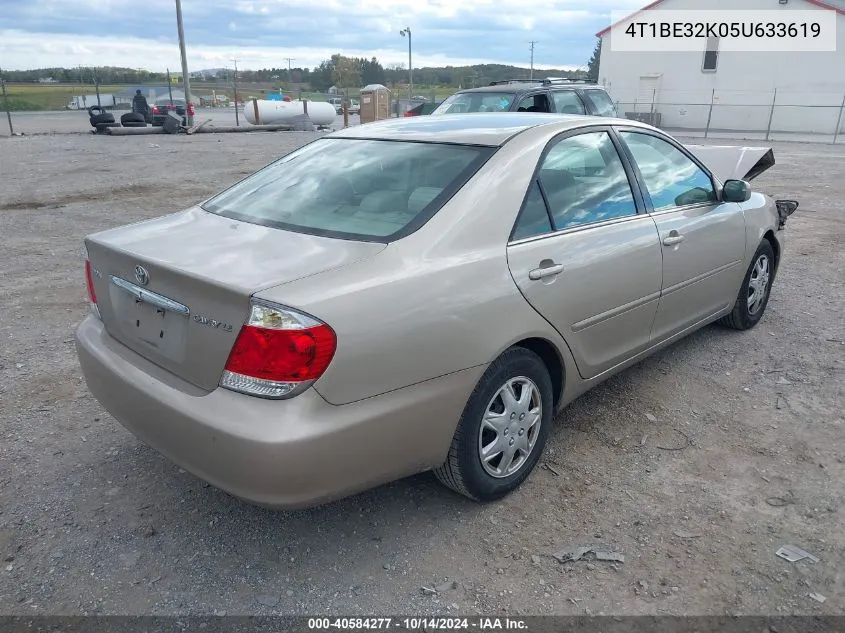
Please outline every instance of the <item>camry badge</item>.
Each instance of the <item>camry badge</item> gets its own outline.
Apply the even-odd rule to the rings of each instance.
[[[147,285],[149,281],[149,275],[147,271],[143,266],[137,265],[134,269],[135,278],[138,283],[143,286]]]
[[[230,324],[218,321],[218,320],[194,313],[193,318],[196,323],[228,332],[232,332],[234,327]]]

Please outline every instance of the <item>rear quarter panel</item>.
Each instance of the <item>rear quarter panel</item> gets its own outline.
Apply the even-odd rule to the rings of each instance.
[[[338,340],[337,352],[325,374],[315,384],[315,389],[331,404],[343,404],[384,393],[457,371],[489,363],[516,341],[533,337],[548,339],[570,363],[566,344],[557,333],[523,298],[513,281],[506,258],[506,244],[541,149],[529,143],[499,151],[459,193],[418,231],[392,244],[374,258],[263,291],[260,297],[309,312],[334,327]]]

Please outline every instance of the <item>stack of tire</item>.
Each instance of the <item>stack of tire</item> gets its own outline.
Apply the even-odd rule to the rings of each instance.
[[[146,127],[146,121],[143,114],[136,112],[130,112],[122,115],[120,119],[122,127]]]
[[[104,108],[100,106],[91,106],[88,109],[90,123],[95,129],[97,133],[105,133],[106,129],[110,127],[120,127],[119,123],[115,122],[114,116]]]
[[[95,129],[97,133],[105,133],[107,128],[114,127],[146,127],[147,123],[143,114],[134,112],[125,113],[120,118],[120,123],[116,122],[113,114],[107,111],[102,106],[91,106],[88,109],[90,123]]]

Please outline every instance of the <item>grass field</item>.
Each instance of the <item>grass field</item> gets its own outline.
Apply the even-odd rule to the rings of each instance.
[[[6,83],[6,90],[9,102],[10,110],[15,111],[38,110],[60,110],[65,108],[73,96],[84,94],[95,94],[96,90],[94,86],[74,84],[42,85],[29,83],[25,84]],[[109,94],[121,90],[124,86],[106,85],[100,85],[100,94]],[[0,107],[5,107],[4,103],[0,103]]]
[[[74,95],[94,95],[97,89],[91,84],[52,84],[46,85],[27,83],[7,83],[6,88],[9,110],[14,111],[64,110]],[[192,83],[192,94],[198,96],[209,96],[214,92],[225,95],[231,99],[234,95],[232,84],[202,82]],[[438,86],[426,86],[414,85],[413,95],[431,98],[433,94],[438,102],[453,93],[453,88]],[[274,89],[273,84],[240,84],[237,90],[243,99],[262,98],[265,93]],[[126,85],[110,85],[102,84],[100,88],[100,94],[114,94],[124,89]],[[326,100],[326,94],[315,92],[303,92],[302,97],[311,100]],[[407,86],[397,86],[393,95],[401,99],[407,97]],[[359,89],[349,89],[349,96],[355,98],[359,97]],[[0,111],[6,108],[5,104],[0,101]],[[174,85],[174,89],[181,90],[181,86]],[[298,96],[298,91],[294,91],[294,96]]]

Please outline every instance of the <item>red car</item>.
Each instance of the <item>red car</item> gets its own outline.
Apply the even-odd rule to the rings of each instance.
[[[188,104],[187,109],[185,100],[177,98],[171,99],[168,96],[157,98],[151,109],[152,120],[151,123],[155,126],[162,126],[170,111],[174,111],[177,114],[183,117],[183,125],[185,122],[185,118],[186,114],[192,117],[195,115],[195,109],[192,103]]]

